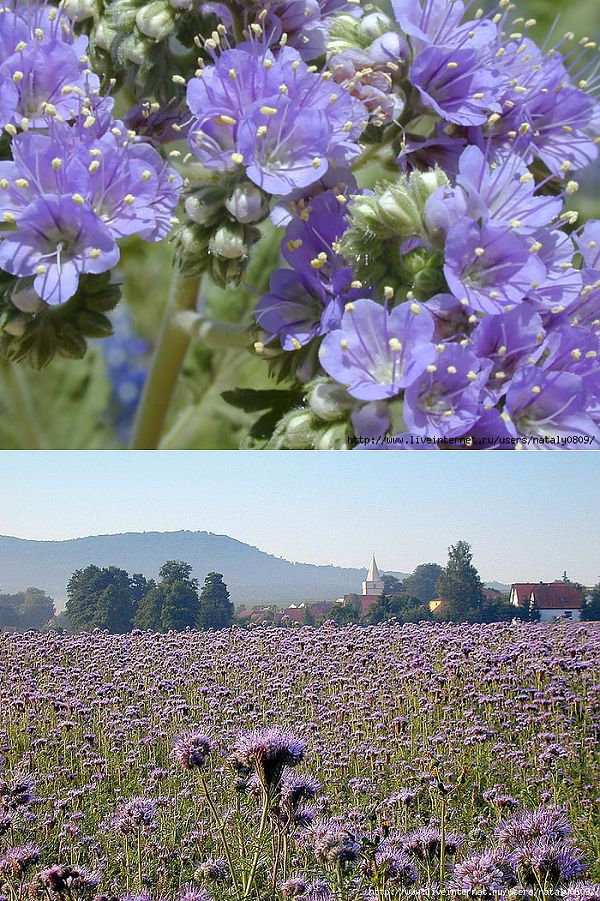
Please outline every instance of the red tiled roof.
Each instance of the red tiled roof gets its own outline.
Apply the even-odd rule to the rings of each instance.
[[[583,590],[578,586],[562,582],[554,582],[546,584],[539,584],[533,587],[532,591],[536,602],[540,609],[581,609],[584,599]]]
[[[536,583],[514,583],[511,587],[511,595],[513,589],[516,593],[519,606],[524,606],[528,601],[531,595],[532,590],[536,587]]]

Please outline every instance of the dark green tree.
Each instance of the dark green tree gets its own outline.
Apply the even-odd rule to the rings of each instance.
[[[371,605],[364,619],[368,624],[374,624],[386,621],[393,618],[400,622],[418,622],[424,620],[428,620],[432,618],[427,604],[422,604],[418,598],[405,594],[388,595],[384,593],[378,601]]]
[[[443,602],[436,612],[437,617],[451,621],[474,621],[479,618],[483,604],[483,586],[479,575],[472,561],[472,552],[469,544],[465,541],[460,541],[449,548],[449,557],[447,565],[440,576],[437,583],[437,593]]]
[[[201,630],[229,628],[233,623],[234,613],[234,605],[230,600],[229,593],[223,579],[222,574],[211,572],[206,576],[200,596],[197,624]]]
[[[402,585],[402,593],[417,598],[422,604],[427,604],[432,600],[438,597],[437,583],[444,571],[440,565],[435,563],[427,563],[417,566],[413,573],[405,579]]]
[[[198,584],[195,579],[175,579],[174,581],[162,582],[161,587],[163,594],[163,600],[160,621],[163,629],[175,629],[178,633],[187,628],[193,629],[197,624],[200,611],[200,605],[198,601]]]
[[[391,595],[403,593],[403,582],[396,577],[390,574],[383,574],[382,578],[384,585],[384,590],[386,594]]]
[[[96,625],[96,616],[97,598],[99,591],[99,587],[102,583],[102,569],[95,565],[90,565],[82,569],[76,570],[72,575],[67,586],[67,594],[66,611],[71,628],[75,631],[83,631],[92,630]]]
[[[162,627],[161,620],[161,616],[164,598],[163,588],[151,580],[147,591],[138,602],[133,622],[134,627],[144,630],[161,631]]]
[[[155,584],[154,580],[149,580],[141,574],[135,572],[130,579],[130,587],[132,602],[136,609],[141,599],[150,589]]]
[[[345,625],[351,623],[357,623],[360,619],[361,613],[357,595],[347,596],[343,604],[336,604],[331,610],[328,618],[340,625]]]
[[[4,594],[0,596],[0,629],[11,630],[19,630],[21,618],[19,609],[20,603],[20,595],[14,595]]]
[[[584,602],[581,614],[581,619],[587,621],[596,621],[600,620],[600,580],[592,589],[590,593]]]
[[[100,568],[92,564],[84,569],[75,571],[68,582],[66,611],[72,628],[77,632],[97,628],[102,628],[114,633],[123,633],[131,629],[134,610],[129,577],[126,571],[114,566]]]

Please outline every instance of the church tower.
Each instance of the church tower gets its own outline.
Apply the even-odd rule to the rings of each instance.
[[[362,584],[361,608],[364,615],[368,610],[384,593],[384,583],[379,573],[374,555],[373,554],[366,579]]]

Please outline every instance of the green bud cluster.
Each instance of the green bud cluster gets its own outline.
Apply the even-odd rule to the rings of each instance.
[[[434,249],[421,247],[408,253],[401,253],[401,244],[410,238],[429,238],[424,219],[424,209],[427,200],[435,190],[449,184],[447,176],[438,168],[428,172],[413,172],[409,176],[401,175],[394,181],[378,185],[372,195],[355,196],[349,206],[351,217],[350,226],[340,242],[340,251],[352,263],[357,279],[365,284],[392,288],[400,300],[411,292],[415,297],[423,299],[445,288],[442,270],[442,256]]]
[[[227,180],[218,183],[202,185],[189,193],[184,205],[186,220],[176,235],[178,264],[186,276],[195,276],[206,269],[219,288],[240,283],[248,261],[250,249],[259,239],[261,234],[256,224],[268,217],[269,205],[266,196],[255,185],[245,181],[235,183]]]
[[[268,445],[268,449],[289,449],[298,450],[305,449],[332,450],[349,449],[348,438],[353,431],[350,421],[350,413],[360,404],[349,395],[344,387],[330,379],[323,377],[314,380],[307,385],[304,406],[295,409],[286,414],[279,422]]]
[[[347,422],[324,423],[311,410],[300,408],[289,413],[279,422],[272,437],[267,446],[268,449],[309,450],[343,450],[349,448],[348,435],[351,430]]]
[[[215,14],[201,14],[195,0],[113,0],[109,3],[105,1],[104,15],[97,19],[91,33],[91,48],[109,53],[115,74],[123,79],[128,90],[138,99],[152,95],[164,101],[179,97],[182,89],[176,77],[186,78],[195,70],[199,49],[194,43],[194,36],[212,33],[219,22]],[[67,0],[73,4],[83,5],[92,0]]]
[[[6,358],[16,361],[27,361],[33,368],[42,369],[57,355],[69,358],[80,359],[86,354],[88,340],[107,337],[112,334],[112,325],[106,314],[116,306],[120,298],[120,287],[110,283],[110,273],[80,276],[78,292],[61,306],[50,306],[39,299],[32,288],[33,279],[18,279],[3,272],[0,275],[0,350]]]
[[[328,55],[334,55],[352,49],[367,49],[373,41],[384,34],[394,29],[395,23],[380,9],[359,19],[347,14],[342,14],[335,17],[331,20],[327,49]]]

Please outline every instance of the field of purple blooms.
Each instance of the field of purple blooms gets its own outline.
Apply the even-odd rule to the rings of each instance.
[[[597,756],[600,630],[594,624],[424,625],[240,630],[159,634],[136,631],[127,635],[0,634],[0,895],[2,901],[135,898],[193,901],[296,898],[300,901],[385,901],[406,897],[565,897],[578,901],[600,899],[599,760]]]

